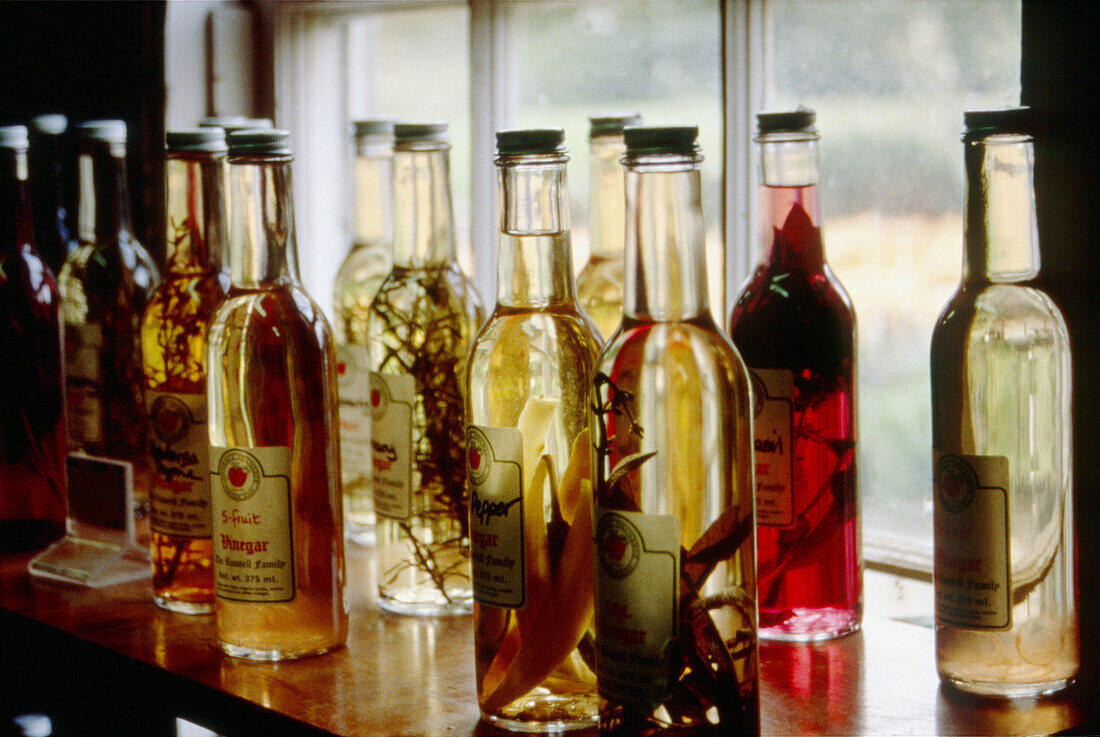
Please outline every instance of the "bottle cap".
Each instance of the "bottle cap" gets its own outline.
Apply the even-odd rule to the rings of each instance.
[[[393,137],[395,125],[394,121],[385,119],[365,119],[352,121],[352,125],[355,138],[364,138],[374,136],[384,136]]]
[[[981,110],[973,110],[964,112],[964,123],[965,127],[964,140],[972,140],[990,135],[1001,134],[1011,134],[1032,135],[1034,128],[1034,120],[1031,107],[1010,107],[1012,108]]]
[[[431,123],[395,123],[394,128],[395,143],[425,142],[438,141],[447,142],[448,123],[444,122],[433,122]]]
[[[525,129],[503,130],[496,132],[497,154],[504,155],[567,154],[564,144],[565,133],[561,128],[555,129]]]
[[[7,126],[0,127],[0,148],[20,151],[27,151],[29,144],[27,128],[22,125]]]
[[[816,120],[816,114],[814,110],[801,106],[795,110],[789,111],[762,112],[757,115],[758,129],[759,134],[787,132],[816,132],[815,124]]]
[[[233,156],[246,155],[292,155],[292,148],[290,142],[290,135],[288,131],[277,129],[246,129],[232,132],[228,136],[229,155]]]
[[[198,123],[199,127],[218,127],[223,129],[227,135],[238,130],[273,128],[273,122],[266,118],[250,118],[246,116],[238,115],[234,116],[210,116],[202,118]]]
[[[30,128],[35,134],[44,135],[60,135],[64,134],[68,126],[68,120],[66,116],[62,114],[46,114],[34,117],[30,121]]]
[[[75,129],[78,138],[84,140],[95,140],[104,141],[109,143],[122,144],[126,143],[127,137],[127,127],[124,120],[97,120],[95,121],[86,121],[78,124]]]
[[[589,134],[590,139],[602,136],[621,135],[625,126],[640,126],[642,122],[642,115],[637,113],[611,115],[589,116],[590,129]]]
[[[195,152],[222,153],[228,150],[225,131],[219,127],[204,127],[195,129],[167,131],[165,136],[166,150],[170,152]]]
[[[700,152],[697,142],[698,126],[666,126],[662,127],[650,126],[626,126],[623,131],[627,155],[660,154],[675,154],[696,155]]]

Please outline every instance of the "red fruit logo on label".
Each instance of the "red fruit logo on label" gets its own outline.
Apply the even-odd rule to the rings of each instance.
[[[479,469],[481,462],[481,454],[477,448],[471,448],[469,452],[469,461],[470,467],[474,470]]]
[[[346,374],[347,368],[345,361],[339,361],[336,368],[338,376],[343,376]]]
[[[256,493],[259,488],[263,473],[262,468],[256,458],[250,453],[242,449],[229,449],[224,452],[218,462],[216,472],[220,480],[220,487],[226,495],[237,501],[246,500]]]
[[[381,395],[380,391],[376,389],[372,389],[370,393],[370,399],[372,407],[378,407],[381,401]]]
[[[605,553],[613,560],[617,562],[621,560],[627,548],[627,541],[622,537],[616,534],[612,533],[605,538]]]
[[[610,511],[603,511],[598,518],[596,533],[596,544],[598,545],[600,569],[606,575],[616,579],[622,579],[630,575],[638,565],[644,545],[640,531],[626,516]]]
[[[186,435],[189,427],[193,421],[188,407],[181,399],[171,395],[159,395],[150,408],[150,420],[155,437],[166,445],[170,446],[182,440]]]
[[[233,466],[227,472],[227,477],[230,483],[235,487],[240,488],[246,483],[249,475],[247,469],[240,466]]]

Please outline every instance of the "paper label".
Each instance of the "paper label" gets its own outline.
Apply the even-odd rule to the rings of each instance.
[[[342,471],[346,478],[369,477],[372,459],[371,446],[370,375],[365,347],[356,345],[336,345],[337,365],[337,384],[339,401],[340,442]]]
[[[104,441],[104,404],[102,378],[103,332],[99,324],[83,325],[66,325],[65,336],[66,399],[69,436],[76,444],[97,444]]]
[[[219,598],[235,601],[262,602],[285,602],[295,599],[295,578],[290,484],[291,450],[286,447],[233,448],[212,447],[210,451],[211,493],[213,506],[215,593]]]
[[[523,487],[523,435],[517,428],[495,428],[470,425],[467,429],[467,471],[471,492],[470,519],[473,592],[476,601],[494,606],[519,609],[526,606]]]
[[[680,551],[679,520],[674,516],[659,516],[597,508],[594,523],[597,560],[595,588],[596,630],[596,667],[598,688],[601,696],[612,701],[647,704],[666,700],[670,691],[669,676],[671,671],[670,652],[678,630]]]
[[[754,411],[754,450],[756,489],[756,522],[761,525],[786,527],[794,523],[792,472],[793,427],[792,423],[793,391],[793,376],[789,370],[775,369],[752,369],[750,373],[753,389]]]
[[[206,395],[201,393],[191,394],[170,394],[146,390],[145,394],[149,423],[149,449],[153,470],[153,485],[151,491],[151,527],[154,532],[178,537],[208,538],[212,535],[209,463],[209,441],[206,417]]]
[[[413,377],[405,374],[384,374],[370,372],[371,441],[374,502],[376,514],[395,520],[407,520],[411,517],[412,498],[412,425],[415,385]]]
[[[978,629],[1006,630],[1012,626],[1009,518],[1008,512],[1009,465],[1007,457],[957,455],[934,451],[934,570],[936,623]]]

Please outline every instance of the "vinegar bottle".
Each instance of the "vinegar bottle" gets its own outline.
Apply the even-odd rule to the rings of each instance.
[[[229,164],[234,205],[229,254],[231,286],[210,327],[207,357],[216,631],[222,649],[231,656],[277,661],[328,651],[345,643],[348,621],[342,524],[337,414],[335,352],[330,328],[319,307],[304,291],[299,276],[293,217],[289,133],[270,129],[237,131],[229,136]]]
[[[577,291],[581,306],[593,319],[603,340],[609,339],[621,321],[623,292],[624,206],[624,175],[621,159],[625,150],[623,127],[640,125],[643,119],[637,113],[628,115],[590,117],[589,154],[589,231],[590,255],[577,278]]]
[[[757,577],[761,638],[813,641],[842,635],[860,628],[862,612],[862,572],[856,470],[856,323],[850,299],[826,261],[822,242],[818,178],[818,139],[814,112],[803,108],[792,112],[765,113],[758,116],[760,160],[759,212],[763,251],[759,264],[738,297],[730,317],[729,334],[749,367],[754,389],[754,444],[756,477]]]
[[[371,303],[379,287],[392,268],[392,231],[393,122],[379,120],[355,121],[354,204],[354,231],[351,249],[337,272],[334,288],[334,328],[337,350],[338,393],[340,398],[340,420],[345,530],[348,539],[361,544],[373,544],[375,522],[371,481],[370,414],[370,377],[367,350],[367,322]]]
[[[195,130],[169,131],[166,135],[166,174],[168,251],[165,278],[148,303],[142,323],[142,350],[152,472],[151,515],[154,601],[163,608],[184,613],[212,612],[214,602],[206,382],[206,341],[209,325],[225,293],[221,261],[226,237],[225,196],[227,174],[225,133],[218,127]]]
[[[593,607],[592,579],[590,439],[588,425],[588,387],[600,344],[594,325],[578,306],[572,276],[564,133],[560,129],[498,131],[497,136],[500,231],[496,306],[475,340],[468,367],[467,416],[467,471],[471,492],[470,514],[477,691],[481,712],[487,721],[510,729],[557,731],[595,725],[597,713],[594,666],[590,645]]]
[[[15,552],[42,548],[64,533],[66,510],[66,453],[60,296],[52,272],[35,251],[27,179],[28,132],[24,126],[0,127],[0,377],[0,552]]]
[[[380,607],[393,612],[421,615],[468,613],[472,608],[465,442],[464,403],[467,354],[483,317],[476,293],[456,262],[445,123],[395,124],[393,267],[372,302],[368,322],[373,480]]]
[[[964,691],[1006,697],[1027,697],[1059,690],[1073,682],[1080,663],[1072,515],[1071,352],[1066,324],[1056,304],[1034,284],[1040,268],[1032,174],[1033,156],[1027,109],[966,112],[963,138],[967,184],[962,282],[940,315],[932,336],[931,360],[934,478],[936,660],[942,681]]]
[[[68,223],[68,215],[65,199],[64,174],[67,150],[65,134],[68,128],[68,120],[63,114],[41,115],[30,121],[30,134],[31,146],[28,153],[29,175],[34,225],[36,248],[53,273],[58,274],[65,259],[74,245]]]
[[[600,733],[609,735],[678,734],[742,735],[759,733],[751,398],[748,373],[738,353],[711,317],[707,291],[697,128],[626,128],[626,235],[624,313],[622,325],[600,354],[592,392],[595,494],[594,512],[596,663],[601,706]]]
[[[131,231],[125,152],[127,127],[122,120],[84,122],[76,127],[77,162],[79,179],[78,246],[68,255],[59,277],[64,309],[68,434],[70,449],[132,463],[140,538],[147,538],[148,495],[151,484],[146,428],[141,350],[141,321],[147,303],[160,278],[156,266]]]

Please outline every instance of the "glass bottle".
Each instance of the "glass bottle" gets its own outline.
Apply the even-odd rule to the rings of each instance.
[[[52,272],[35,251],[27,177],[28,132],[24,126],[0,127],[0,378],[0,552],[15,552],[41,548],[64,533],[66,510],[66,452],[60,295]]]
[[[760,244],[764,248],[758,265],[741,290],[730,317],[729,334],[749,368],[754,390],[754,448],[756,477],[757,573],[760,634],[765,639],[818,640],[842,635],[859,629],[862,615],[862,569],[856,470],[856,322],[851,300],[825,260],[818,189],[818,134],[813,110],[759,114],[758,118]]]
[[[69,125],[65,115],[53,114],[35,117],[29,122],[31,146],[28,153],[29,173],[36,249],[54,274],[59,273],[65,259],[74,245],[68,224],[64,184],[64,163],[67,159],[65,134]]]
[[[159,281],[158,270],[147,252],[132,234],[125,154],[127,126],[120,119],[80,123],[75,130],[79,182],[78,245],[67,257],[59,278],[64,312],[69,449],[132,463],[139,538],[147,543],[148,495],[151,483],[147,444],[140,335],[142,317],[148,300]]]
[[[582,308],[591,316],[604,340],[609,339],[621,321],[623,293],[624,205],[624,176],[621,159],[625,151],[623,127],[641,125],[642,119],[639,114],[590,117],[589,152],[589,232],[590,254],[577,278],[577,293]]]
[[[355,120],[354,205],[354,231],[351,249],[337,272],[334,288],[334,331],[337,347],[345,532],[349,539],[360,544],[373,545],[375,520],[371,482],[370,415],[370,378],[367,351],[367,322],[371,301],[392,267],[392,232],[393,122],[380,120]]]
[[[482,714],[490,723],[523,731],[572,729],[595,725],[598,709],[591,644],[592,612],[591,480],[587,390],[600,344],[594,324],[578,306],[572,273],[564,133],[559,129],[497,132],[500,231],[496,306],[474,341],[468,368],[467,419],[467,472],[469,479],[477,693]]]
[[[345,643],[348,619],[342,526],[336,387],[335,351],[330,328],[319,306],[305,293],[299,277],[291,184],[292,152],[286,130],[244,130],[229,135],[230,181],[234,203],[229,253],[231,286],[210,327],[207,354],[216,633],[224,653],[250,659],[279,660],[328,651]]]
[[[142,353],[152,472],[151,515],[154,601],[163,608],[184,613],[206,613],[213,610],[214,593],[206,384],[206,342],[208,326],[225,294],[221,261],[226,237],[225,198],[227,171],[225,134],[219,127],[167,132],[166,136],[167,262],[165,277],[147,305],[142,324]]]
[[[937,665],[942,681],[964,691],[1006,697],[1027,697],[1062,689],[1074,680],[1080,661],[1076,604],[1072,510],[1071,352],[1066,324],[1057,306],[1036,284],[1040,266],[1032,175],[1033,151],[1027,108],[966,112],[963,138],[967,181],[964,258],[961,284],[938,318],[931,342],[931,372],[934,470],[935,602]]]
[[[601,707],[600,732],[607,735],[700,734],[759,734],[751,396],[748,373],[736,349],[715,324],[708,303],[697,127],[626,128],[626,230],[624,316],[619,330],[602,350],[593,383],[592,427],[595,497],[594,509],[596,660]]]
[[[464,385],[467,355],[483,315],[474,287],[457,267],[449,179],[447,128],[445,123],[395,124],[393,267],[372,302],[368,324],[373,480],[380,607],[393,612],[422,615],[468,613],[472,607],[465,454]]]

